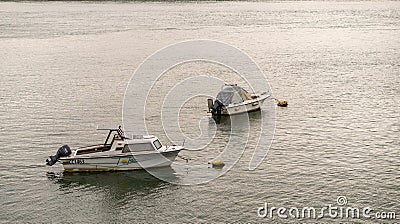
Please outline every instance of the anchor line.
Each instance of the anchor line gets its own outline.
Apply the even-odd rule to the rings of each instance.
[[[194,160],[192,159],[178,155],[176,156],[184,160],[186,160],[187,164],[188,162],[188,160]]]

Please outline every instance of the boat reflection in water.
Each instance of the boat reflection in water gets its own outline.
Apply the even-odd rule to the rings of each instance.
[[[170,167],[161,167],[159,168],[150,168],[151,172],[160,176],[163,180],[160,179],[152,175],[145,170],[144,170],[109,172],[89,172],[73,173],[69,172],[55,173],[47,173],[48,179],[59,185],[59,189],[62,191],[69,191],[73,189],[94,190],[106,190],[111,192],[116,195],[120,194],[122,195],[134,192],[140,193],[141,192],[150,192],[161,187],[171,185],[171,184],[165,181],[178,182],[178,178],[176,175],[174,170]]]

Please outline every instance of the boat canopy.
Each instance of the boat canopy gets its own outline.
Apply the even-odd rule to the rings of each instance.
[[[216,98],[219,101],[225,106],[226,106],[232,103],[240,103],[247,100],[251,100],[252,99],[250,94],[247,91],[240,87],[236,85],[226,85],[228,86],[224,86],[223,88],[218,94]]]

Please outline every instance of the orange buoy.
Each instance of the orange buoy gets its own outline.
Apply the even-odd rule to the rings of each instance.
[[[288,102],[283,100],[279,101],[278,100],[277,106],[283,107],[287,107],[288,106]]]

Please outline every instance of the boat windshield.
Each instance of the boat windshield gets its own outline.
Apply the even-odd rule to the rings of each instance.
[[[128,144],[124,146],[123,153],[126,152],[130,152],[147,151],[154,151],[154,148],[150,141],[147,143],[142,143]]]
[[[153,143],[156,148],[156,149],[160,149],[162,146],[159,140],[155,140]]]

